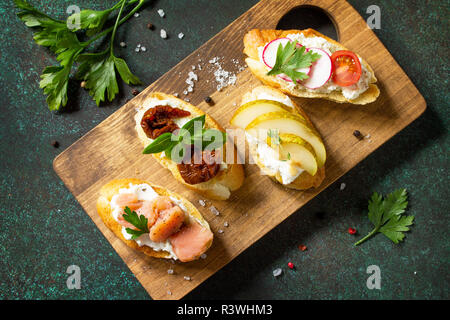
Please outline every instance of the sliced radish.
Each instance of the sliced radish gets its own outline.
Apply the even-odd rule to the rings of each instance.
[[[316,89],[322,86],[327,83],[331,76],[332,72],[332,62],[330,57],[327,52],[321,49],[317,48],[308,48],[312,51],[321,55],[321,57],[312,64],[311,69],[309,74],[309,78],[301,82],[302,85],[310,89]]]
[[[262,57],[263,62],[268,68],[272,69],[276,62],[276,57],[278,48],[280,44],[284,47],[287,43],[293,41],[288,38],[278,38],[273,40],[266,45],[263,50]],[[276,76],[283,80],[289,82],[293,82],[287,75],[283,74],[279,74]],[[295,70],[309,75],[310,71],[311,71],[311,67],[303,68]],[[297,43],[296,47],[298,48],[302,47],[301,43]],[[308,49],[305,50],[308,51]]]
[[[287,43],[291,41],[289,38],[279,38],[275,39],[270,42],[264,47],[262,55],[262,59],[265,65],[269,68],[273,68],[276,62],[277,51],[280,44],[284,47]]]

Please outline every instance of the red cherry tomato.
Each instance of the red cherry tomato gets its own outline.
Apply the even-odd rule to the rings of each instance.
[[[345,87],[352,85],[358,82],[361,76],[362,70],[360,62],[356,54],[350,51],[344,50],[340,50],[333,53],[331,57],[334,73],[333,71],[332,81],[340,86]]]

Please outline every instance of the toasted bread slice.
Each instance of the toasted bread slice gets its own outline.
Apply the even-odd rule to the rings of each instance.
[[[298,190],[305,190],[312,187],[316,188],[320,186],[325,177],[325,166],[319,167],[314,177],[305,171],[298,176],[293,182],[283,185],[287,187]],[[258,100],[260,95],[270,96],[274,98],[273,100],[282,102],[286,100],[288,97],[280,91],[269,86],[258,86],[251,91],[244,94],[242,100],[241,105],[254,100]],[[299,106],[291,99],[289,99],[292,106],[294,106],[293,112],[298,113],[303,116],[312,130],[318,135],[320,135],[303,109]],[[249,151],[256,163],[262,170],[263,172],[267,172],[263,163],[262,163],[256,150],[256,146],[249,145]],[[282,183],[282,179],[279,173],[270,177],[276,181]]]
[[[136,250],[140,251],[149,256],[168,259],[172,258],[171,254],[167,251],[157,251],[146,245],[140,246],[133,240],[127,240],[122,233],[122,226],[114,218],[112,214],[112,209],[110,204],[113,196],[119,193],[119,190],[123,188],[128,188],[132,184],[142,184],[146,183],[152,187],[158,195],[172,197],[182,202],[190,218],[192,218],[199,222],[204,228],[210,229],[209,225],[207,222],[193,204],[183,197],[164,188],[139,179],[117,179],[109,182],[100,189],[100,194],[97,201],[97,212],[107,227],[120,239],[128,246]],[[212,239],[207,245],[205,251],[212,245]]]
[[[248,56],[245,60],[252,73],[261,81],[265,84],[278,89],[287,94],[298,97],[307,98],[321,98],[341,103],[350,103],[360,105],[368,104],[376,100],[380,92],[376,84],[377,80],[371,67],[362,59],[362,63],[371,75],[369,82],[368,89],[362,93],[356,98],[352,100],[347,99],[340,91],[332,91],[328,93],[319,92],[296,86],[288,86],[287,82],[275,76],[267,76],[267,67],[260,61],[258,48],[275,39],[285,37],[290,34],[302,33],[306,38],[313,37],[320,37],[325,39],[332,44],[339,48],[339,50],[348,50],[339,43],[328,37],[312,29],[298,30],[266,30],[252,29],[244,37],[244,53]]]
[[[208,181],[197,184],[189,184],[185,182],[181,175],[175,162],[165,157],[163,153],[153,154],[153,157],[164,167],[170,170],[172,174],[176,179],[187,187],[208,198],[219,200],[225,200],[229,198],[232,191],[237,190],[242,184],[244,180],[244,171],[243,167],[238,160],[238,154],[236,148],[229,140],[224,146],[224,159],[226,159],[226,149],[234,148],[234,162],[231,164],[227,164],[225,168],[221,169],[215,177]],[[188,103],[171,95],[158,92],[154,92],[143,101],[135,116],[136,130],[141,141],[145,148],[152,141],[147,137],[140,124],[143,114],[146,110],[146,105],[154,99],[170,101],[182,109],[190,112],[192,117],[197,117],[206,114],[205,128],[211,128],[223,131],[225,130],[211,117],[203,112],[203,111]]]

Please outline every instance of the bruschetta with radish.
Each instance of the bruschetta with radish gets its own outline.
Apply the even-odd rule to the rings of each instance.
[[[349,103],[363,105],[375,101],[379,95],[380,91],[376,84],[377,80],[373,70],[360,56],[344,47],[339,43],[312,29],[298,30],[265,30],[253,29],[244,36],[244,52],[247,56],[245,61],[253,74],[265,84],[278,89],[292,96],[307,98],[322,98],[341,103]]]
[[[224,130],[215,120],[196,107],[174,96],[158,92],[154,92],[142,101],[134,117],[138,136],[144,147],[143,154],[151,154],[164,167],[168,169],[176,179],[187,187],[211,199],[222,200],[228,199],[232,191],[236,190],[242,185],[244,178],[244,172],[243,167],[238,160],[238,155],[235,145],[227,140]]]
[[[303,190],[320,186],[325,176],[326,151],[320,135],[304,111],[288,96],[278,90],[268,86],[260,86],[244,94],[241,105],[236,111],[230,121],[231,126],[244,129],[251,156],[254,161],[260,168],[263,173],[286,187],[299,190]]]
[[[128,246],[152,257],[178,260],[182,262],[189,262],[197,259],[209,249],[213,240],[213,235],[207,222],[193,204],[179,195],[157,185],[137,179],[122,179],[111,181],[101,188],[97,204],[97,212],[107,227]]]

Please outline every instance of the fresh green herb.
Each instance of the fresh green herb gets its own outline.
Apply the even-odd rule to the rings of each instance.
[[[404,232],[409,231],[408,225],[409,226],[413,224],[414,216],[407,216],[401,215],[404,213],[408,203],[407,200],[407,194],[406,189],[399,189],[387,195],[383,201],[382,196],[375,192],[372,196],[368,206],[369,213],[368,214],[369,219],[376,227],[366,236],[354,244],[357,246],[378,233],[382,233],[395,243],[398,243],[404,239]]]
[[[124,220],[130,223],[138,229],[138,230],[133,229],[129,228],[126,228],[126,232],[131,235],[132,235],[132,240],[134,240],[143,234],[148,233],[149,233],[148,224],[148,219],[143,215],[139,215],[139,217],[135,211],[131,211],[131,209],[127,206],[124,210],[125,214],[123,214],[123,216]]]
[[[289,160],[291,160],[291,155],[288,151],[287,158]]]
[[[268,129],[268,135],[271,139],[271,143],[276,145],[280,145],[281,143],[281,139],[279,135],[279,131],[275,129]]]
[[[98,105],[105,100],[106,91],[108,100],[112,102],[119,90],[116,77],[116,70],[124,82],[128,84],[140,84],[139,78],[132,74],[124,60],[116,57],[113,50],[113,45],[116,33],[118,27],[129,19],[135,12],[139,10],[146,0],[121,0],[111,8],[103,11],[85,10],[71,16],[65,21],[55,19],[36,9],[25,0],[14,0],[15,6],[21,10],[17,15],[27,26],[35,30],[34,37],[35,42],[39,45],[47,47],[57,55],[58,66],[50,66],[45,68],[41,77],[40,85],[47,97],[47,103],[50,110],[59,110],[68,103],[68,85],[71,72],[76,62],[80,63],[76,77],[81,80],[86,81],[86,87]],[[93,43],[112,32],[110,45],[105,51],[98,53],[84,53]],[[111,13],[119,9],[114,26],[106,29],[102,29]],[[83,42],[79,40],[75,31],[84,30],[89,39]],[[138,3],[126,16],[121,19],[125,6]]]
[[[166,156],[170,159],[172,155],[176,155],[182,159],[186,148],[190,148],[191,145],[200,146],[202,150],[214,150],[220,148],[226,141],[226,133],[215,129],[204,129],[205,121],[205,115],[203,115],[192,119],[185,124],[176,134],[167,132],[161,135],[157,138],[143,150],[143,154],[148,154],[159,153],[164,151]]]
[[[292,81],[303,80],[307,79],[309,77],[306,73],[298,71],[298,69],[306,68],[321,57],[320,54],[310,51],[306,52],[305,46],[297,47],[297,40],[292,42],[288,42],[284,47],[280,44],[277,50],[276,62],[274,66],[267,74],[268,75],[286,74]]]

